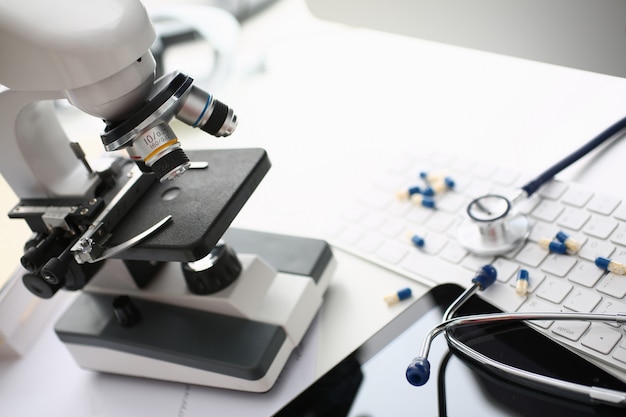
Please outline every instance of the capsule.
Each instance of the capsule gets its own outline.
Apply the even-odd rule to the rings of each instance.
[[[421,236],[417,235],[413,235],[412,237],[411,235],[411,241],[416,247],[420,248],[424,247],[425,243],[425,241]]]
[[[399,290],[394,293],[389,294],[384,297],[385,302],[389,305],[392,305],[398,303],[398,302],[409,298],[412,296],[412,292],[410,288],[407,287]]]
[[[595,264],[600,268],[618,275],[626,275],[626,266],[618,262],[602,257],[597,257],[595,260]]]
[[[436,180],[430,182],[430,185],[423,192],[424,195],[433,195],[440,194],[444,192],[454,188],[455,182],[449,177],[444,178],[440,178]]]
[[[515,290],[517,294],[521,296],[525,296],[526,295],[528,291],[529,279],[529,275],[528,271],[524,269],[520,269],[518,272]]]
[[[574,254],[578,252],[580,250],[581,244],[577,241],[564,232],[563,231],[559,231],[556,236],[556,239],[560,242],[564,244],[569,252]]]
[[[423,191],[421,187],[417,186],[413,186],[403,190],[401,190],[396,193],[396,197],[400,200],[408,200],[411,196],[415,194],[419,194],[423,193]]]
[[[431,208],[435,208],[435,201],[431,197],[422,195],[423,194],[415,194],[410,197],[412,202],[417,205],[421,205],[425,207]]]
[[[547,238],[541,238],[538,243],[542,248],[548,250],[553,253],[563,254],[567,253],[567,249],[564,243],[557,241],[551,240]]]

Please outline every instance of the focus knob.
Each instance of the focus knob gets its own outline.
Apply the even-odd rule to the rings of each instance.
[[[215,293],[225,288],[235,281],[241,272],[242,268],[241,264],[235,252],[228,246],[221,241],[217,245],[206,257],[194,262],[190,262],[182,264],[183,272],[187,286],[192,293],[204,295]]]

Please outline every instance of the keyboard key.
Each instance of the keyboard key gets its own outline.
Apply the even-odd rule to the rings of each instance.
[[[568,272],[573,268],[577,261],[576,257],[571,256],[567,255],[555,254],[550,254],[541,265],[541,270],[548,273],[561,277],[565,277]]]
[[[548,278],[541,285],[536,292],[537,296],[547,301],[549,301],[555,304],[560,304],[565,298],[572,289],[574,287],[565,280],[553,278]]]
[[[525,302],[525,297],[520,296],[508,285],[497,282],[485,291],[481,293],[481,297],[503,311],[515,311]]]
[[[376,256],[384,260],[393,264],[396,264],[408,254],[410,248],[405,245],[400,244],[392,242],[385,242],[381,248],[376,251]]]
[[[558,181],[552,181],[545,184],[539,189],[538,194],[542,197],[552,200],[557,200],[567,191],[568,187],[566,183]]]
[[[619,227],[611,234],[610,241],[614,243],[622,246],[626,246],[626,225],[623,225]]]
[[[538,204],[532,212],[532,216],[537,219],[552,223],[554,222],[564,209],[562,205],[558,202],[547,200],[543,200]]]
[[[557,224],[562,227],[577,231],[581,229],[590,218],[591,216],[589,213],[581,209],[566,207],[557,220]]]
[[[457,193],[450,192],[443,195],[438,198],[436,203],[439,210],[449,213],[458,213],[465,209],[465,208],[469,202],[469,200],[461,194]]]
[[[618,207],[613,214],[613,216],[617,219],[622,221],[626,221],[626,203],[622,202]]]
[[[381,213],[377,212],[369,212],[362,220],[360,224],[366,229],[375,230],[379,228],[386,219]]]
[[[378,248],[382,246],[383,242],[383,239],[376,235],[372,233],[368,233],[357,243],[356,248],[361,251],[367,254],[373,254]]]
[[[405,221],[400,219],[394,218],[386,218],[381,225],[378,230],[382,234],[389,237],[399,237],[405,231],[407,226]]]
[[[517,261],[522,263],[531,267],[538,267],[548,255],[549,253],[534,242],[527,242],[523,248],[519,251],[515,258]]]
[[[617,221],[613,220],[613,219],[596,215],[592,215],[590,219],[584,227],[583,230],[587,235],[601,239],[607,239],[610,235],[616,228],[618,224]]]
[[[606,195],[598,194],[593,196],[591,200],[587,205],[587,209],[593,212],[605,215],[609,215],[616,209],[620,202],[618,198]]]
[[[454,222],[454,217],[451,215],[440,211],[436,211],[425,223],[427,227],[428,227],[434,231],[442,233],[446,231]]]
[[[613,300],[607,297],[606,296],[598,306],[594,312],[601,314],[611,314],[626,313],[626,304],[618,301]],[[614,327],[620,327],[620,325],[616,322],[611,323],[611,322],[604,323]]]
[[[589,238],[583,245],[581,249],[578,253],[580,257],[593,262],[597,257],[601,257],[610,258],[615,250],[615,246],[609,242],[599,240],[591,238]]]
[[[462,247],[453,241],[448,241],[447,245],[442,249],[444,250],[440,253],[440,257],[452,263],[458,263],[468,254],[467,250]]]
[[[582,312],[587,313],[592,311],[600,302],[602,298],[597,292],[590,290],[582,289],[578,288],[573,290],[565,300],[563,305],[567,308],[576,312]]]
[[[422,207],[415,207],[406,215],[405,219],[411,223],[416,224],[422,224],[435,213],[433,210]]]
[[[578,341],[582,335],[587,329],[591,324],[587,322],[571,321],[556,321],[552,327],[551,330],[553,333],[564,337],[570,340],[574,341]]]
[[[618,360],[624,363],[626,363],[626,349],[624,348],[618,347],[613,354],[613,357]]]
[[[518,265],[512,261],[502,258],[498,258],[491,264],[496,268],[497,272],[497,279],[499,282],[506,283],[515,275],[518,270]]]
[[[577,263],[574,268],[572,268],[567,277],[570,281],[584,286],[590,288],[594,287],[603,275],[604,275],[605,271],[597,267],[594,263],[579,259]]]
[[[457,265],[444,261],[437,257],[433,257],[417,250],[411,252],[400,262],[399,266],[416,275],[427,279],[432,282],[441,283],[448,282],[453,283],[457,283],[465,287],[469,286],[473,277],[472,273]]]
[[[605,294],[610,295],[618,299],[623,299],[626,295],[626,276],[616,275],[612,273],[608,273],[600,283],[597,288],[597,290]]]
[[[590,200],[594,193],[588,189],[583,187],[576,184],[571,184],[570,186],[563,196],[562,195],[561,201],[565,204],[581,208]]]
[[[490,264],[494,261],[494,256],[480,256],[470,253],[463,259],[462,264],[466,269],[473,271],[477,271],[485,265]]]
[[[581,344],[589,348],[606,355],[610,353],[620,340],[622,336],[619,332],[600,324],[594,324],[581,341]]]

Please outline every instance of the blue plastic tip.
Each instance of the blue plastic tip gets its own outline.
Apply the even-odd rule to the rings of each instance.
[[[435,195],[435,192],[432,187],[428,187],[424,189],[422,193],[423,195],[431,197]]]
[[[472,283],[478,284],[481,291],[484,290],[490,286],[496,281],[497,277],[497,273],[496,268],[489,264],[483,266],[478,272],[476,276],[472,279]]]
[[[397,295],[399,300],[401,301],[410,298],[412,295],[412,291],[411,289],[407,287],[397,291]]]
[[[425,171],[423,171],[419,173],[420,178],[425,179],[426,179],[426,178],[428,175],[429,174]]]
[[[548,248],[550,252],[561,254],[566,254],[567,250],[567,248],[564,243],[562,243],[558,241],[551,241]]]
[[[556,234],[556,238],[559,242],[564,243],[570,237],[567,234],[561,231],[560,231]]]
[[[428,360],[424,358],[419,357],[414,359],[412,363],[407,367],[406,374],[407,381],[411,384],[415,386],[421,386],[425,384],[428,380],[430,375],[430,365]]]
[[[434,209],[435,207],[435,203],[434,199],[428,197],[424,197],[422,201],[422,205],[425,207],[432,208]]]
[[[612,260],[602,257],[597,257],[595,260],[595,265],[604,270],[608,270],[608,266],[611,261]]]
[[[418,194],[420,194],[422,191],[420,187],[418,186],[411,186],[413,187],[409,187],[408,191],[409,195]]]
[[[412,243],[416,246],[422,248],[420,247],[424,247],[425,243],[425,240],[421,237],[417,235],[413,235],[411,238]]]
[[[524,280],[528,280],[529,278],[529,272],[525,269],[520,269],[518,273],[518,279]]]
[[[447,176],[444,180],[444,182],[448,188],[453,189],[455,186],[455,182],[452,178],[448,177]]]

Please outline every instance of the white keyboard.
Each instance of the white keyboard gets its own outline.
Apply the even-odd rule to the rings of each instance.
[[[421,153],[417,155],[404,155],[380,174],[372,184],[367,184],[361,195],[334,221],[329,224],[326,237],[334,246],[414,280],[429,285],[453,282],[468,288],[476,270],[486,264],[492,264],[498,271],[497,282],[479,295],[505,312],[567,311],[609,313],[626,312],[626,277],[605,272],[593,263],[600,256],[626,264],[626,198],[622,201],[616,196],[599,194],[578,184],[552,181],[518,207],[529,216],[532,226],[529,239],[518,249],[502,256],[482,257],[471,254],[456,243],[456,233],[460,222],[466,220],[466,205],[474,198],[489,193],[508,194],[524,185],[530,178],[512,170],[442,153]],[[626,327],[614,324],[567,321],[534,322],[533,327],[626,382]],[[396,193],[415,185],[424,185],[418,174],[423,171],[443,174],[455,180],[454,188],[434,197],[436,209],[428,208],[397,199]],[[562,230],[583,245],[577,254],[554,254],[539,246],[538,241],[543,238],[552,239]],[[523,297],[515,292],[517,272],[520,268],[528,270],[530,275],[528,293]],[[412,235],[422,236],[425,244],[420,249],[411,242]]]

